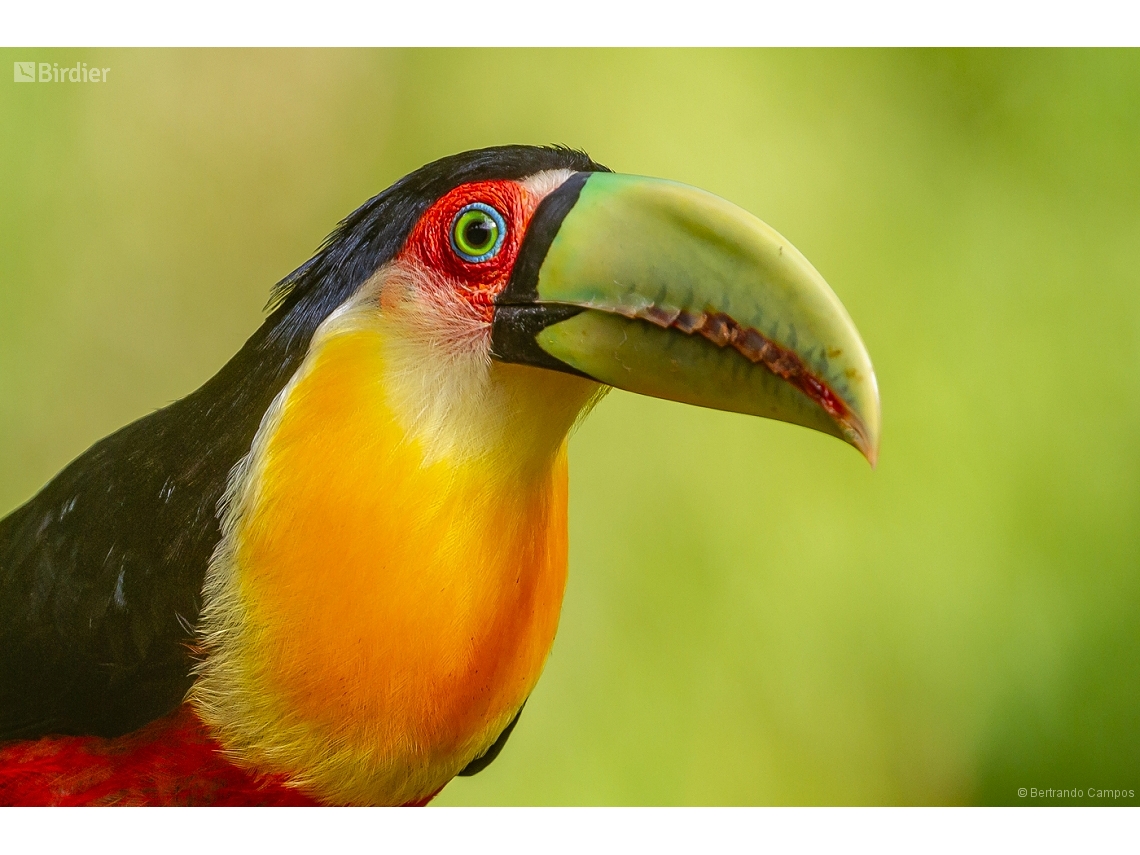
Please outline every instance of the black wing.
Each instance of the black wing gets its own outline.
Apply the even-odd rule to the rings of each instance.
[[[29,501],[0,522],[0,741],[54,733],[116,736],[133,730],[177,707],[191,684],[193,628],[199,613],[203,577],[220,532],[217,508],[231,469],[248,451],[264,412],[302,358],[275,345],[267,323],[213,379],[188,397],[131,424],[91,447]]]
[[[482,771],[488,766],[499,756],[517,723],[526,704],[525,700],[523,705],[490,747],[482,754],[474,759],[457,774],[461,776],[472,776]]]

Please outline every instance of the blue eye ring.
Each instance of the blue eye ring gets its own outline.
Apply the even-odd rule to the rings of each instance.
[[[469,263],[479,263],[491,259],[500,251],[506,235],[506,226],[504,218],[496,209],[484,203],[477,202],[466,205],[458,211],[452,221],[449,233],[452,250],[463,260]],[[478,243],[470,239],[473,235],[477,235],[481,231],[488,232]],[[478,231],[472,232],[473,227]]]

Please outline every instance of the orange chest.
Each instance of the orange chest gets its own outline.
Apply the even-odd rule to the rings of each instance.
[[[289,714],[340,738],[387,754],[408,743],[443,756],[492,739],[527,697],[538,678],[554,638],[566,579],[566,459],[564,442],[542,465],[513,470],[492,454],[429,461],[394,417],[384,393],[382,356],[368,335],[349,335],[328,344],[311,369],[295,383],[266,442],[252,500],[235,533],[241,596],[251,630],[247,651],[268,690]]]

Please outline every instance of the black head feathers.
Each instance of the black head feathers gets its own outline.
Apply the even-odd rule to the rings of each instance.
[[[583,152],[562,146],[539,147],[514,145],[485,148],[449,156],[423,166],[364,203],[341,222],[311,259],[276,285],[270,301],[272,336],[307,342],[321,321],[352,294],[377,268],[397,254],[420,217],[436,200],[460,184],[488,180],[517,180],[544,170],[566,169],[579,172],[610,171]]]

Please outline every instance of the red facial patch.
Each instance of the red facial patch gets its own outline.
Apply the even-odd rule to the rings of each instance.
[[[507,286],[526,229],[541,199],[515,181],[489,181],[461,185],[444,196],[425,212],[413,230],[399,256],[399,260],[410,260],[440,274],[461,297],[475,307],[488,321],[492,320],[494,297]],[[481,262],[468,262],[458,254],[452,244],[452,228],[458,213],[473,202],[490,206],[502,216],[505,226],[505,235],[498,251],[493,257]]]

